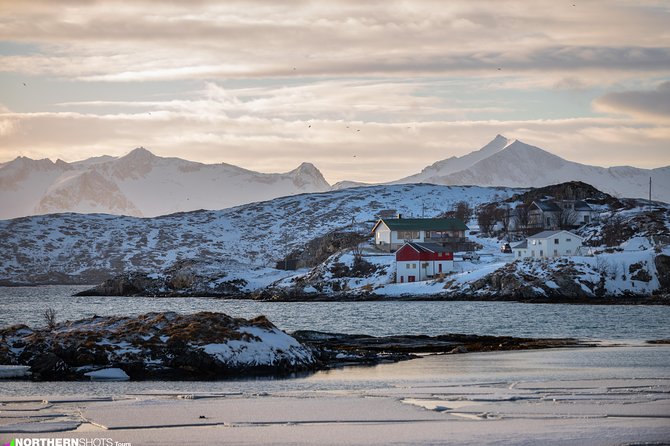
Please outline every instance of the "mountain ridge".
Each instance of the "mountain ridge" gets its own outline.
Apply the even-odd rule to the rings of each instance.
[[[149,217],[199,209],[219,209],[301,193],[327,191],[331,188],[317,167],[310,163],[303,163],[287,173],[261,173],[224,163],[207,164],[171,157],[159,157],[141,146],[120,157],[100,156],[70,163],[59,160],[55,162],[48,159],[38,160],[21,157],[0,166],[0,219],[64,212],[97,213]]]
[[[583,181],[603,191],[619,197],[638,198],[648,198],[649,177],[655,187],[652,191],[652,199],[670,202],[670,166],[653,169],[642,169],[629,166],[602,167],[588,165],[566,160],[541,148],[516,140],[494,154],[475,163],[467,169],[444,175],[435,175],[425,179],[428,183],[449,185],[476,184],[482,186],[521,187],[539,187],[571,181]]]
[[[141,146],[120,157],[100,156],[70,163],[46,159],[36,160],[21,156],[0,166],[0,219],[61,212],[100,213],[147,217],[204,209],[214,210],[291,195],[374,185],[355,181],[341,181],[331,186],[316,166],[306,161],[286,173],[262,173],[225,163],[207,164],[174,157],[160,157]],[[649,170],[629,166],[599,167],[566,160],[541,148],[499,134],[480,149],[459,157],[454,156],[434,162],[417,173],[385,184],[418,184],[495,186],[506,187],[540,187],[570,181],[582,181],[617,197],[648,198],[650,177],[652,181],[652,199],[670,203],[670,165]]]

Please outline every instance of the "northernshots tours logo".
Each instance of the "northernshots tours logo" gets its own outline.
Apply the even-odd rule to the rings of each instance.
[[[92,438],[88,439],[82,438],[17,438],[12,440],[8,443],[4,443],[4,446],[132,446],[131,443],[127,443],[117,442],[110,438]]]

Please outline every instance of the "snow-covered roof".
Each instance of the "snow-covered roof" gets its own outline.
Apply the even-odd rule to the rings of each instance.
[[[581,240],[583,238],[569,231],[561,230],[551,230],[549,231],[543,231],[532,236],[529,236],[528,239],[545,239],[553,237],[558,234],[564,232]]]

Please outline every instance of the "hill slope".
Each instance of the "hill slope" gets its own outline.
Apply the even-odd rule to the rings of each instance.
[[[520,191],[511,189],[425,185],[396,185],[392,186],[376,186],[286,197],[218,211],[198,211],[151,218],[142,218],[106,215],[60,214],[28,217],[0,222],[0,283],[94,283],[126,271],[136,270],[148,272],[162,271],[184,260],[194,260],[209,265],[221,275],[231,278],[237,274],[247,277],[252,270],[257,270],[259,276],[268,275],[268,281],[276,271],[269,269],[276,261],[315,238],[354,223],[363,225],[362,231],[371,229],[375,214],[381,209],[394,208],[406,216],[415,215],[435,216],[451,208],[456,201],[467,200],[472,206],[508,197]]]

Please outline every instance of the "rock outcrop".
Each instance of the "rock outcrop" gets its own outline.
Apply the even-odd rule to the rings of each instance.
[[[24,325],[17,325],[0,330],[0,364],[29,365],[34,380],[69,380],[86,379],[85,375],[97,370],[120,369],[131,379],[212,379],[256,375],[283,375],[317,368],[317,362],[310,349],[276,327],[263,316],[249,320],[233,318],[222,313],[205,312],[189,315],[167,312],[163,313],[150,313],[135,317],[94,317],[73,322],[58,323],[50,329],[32,329]]]

